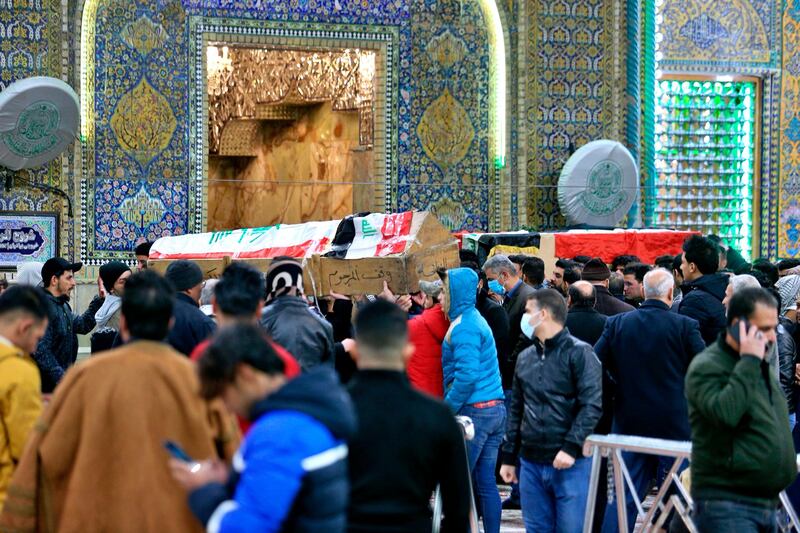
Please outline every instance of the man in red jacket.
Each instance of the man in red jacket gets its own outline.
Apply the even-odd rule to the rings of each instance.
[[[440,301],[443,288],[442,282],[438,280],[434,282],[420,282],[420,289],[425,296],[423,313],[411,319],[408,324],[409,340],[414,348],[414,352],[407,364],[407,372],[409,380],[416,389],[438,398],[443,398],[443,375],[441,358],[442,354],[442,343],[451,324],[443,311]]]

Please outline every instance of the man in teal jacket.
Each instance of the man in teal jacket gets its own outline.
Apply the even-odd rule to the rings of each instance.
[[[761,288],[748,288],[734,294],[728,306],[727,325],[718,341],[696,356],[689,368],[686,384],[693,445],[691,462],[692,494],[694,501],[693,517],[700,533],[751,533],[777,531],[776,509],[780,492],[793,482],[797,474],[797,469],[786,404],[780,385],[764,359],[769,344],[776,342],[777,303],[773,296]]]
[[[504,434],[506,414],[501,378],[493,335],[487,323],[476,308],[478,276],[471,268],[459,268],[448,271],[442,278],[444,283],[443,308],[451,323],[442,347],[442,358],[445,401],[456,414],[471,417],[475,428],[475,438],[468,442],[468,456],[481,506],[485,533],[500,533],[501,503],[495,480],[495,467],[499,450]]]

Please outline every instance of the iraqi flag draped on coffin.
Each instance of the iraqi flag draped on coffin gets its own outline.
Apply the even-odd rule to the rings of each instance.
[[[197,261],[209,277],[217,277],[230,261],[247,261],[264,272],[273,258],[287,256],[303,260],[306,272],[305,289],[308,294],[326,295],[330,292],[345,294],[380,293],[385,279],[394,292],[416,292],[419,281],[435,279],[437,268],[451,268],[458,265],[458,246],[449,233],[433,215],[427,212],[405,212],[393,214],[374,213],[363,216],[348,217],[345,221],[324,221],[224,231],[168,237],[157,240],[151,248],[150,261],[157,270],[164,270],[170,261],[181,259],[191,259]],[[341,243],[343,228],[350,229],[352,240],[346,235],[344,247],[334,251],[333,242]]]

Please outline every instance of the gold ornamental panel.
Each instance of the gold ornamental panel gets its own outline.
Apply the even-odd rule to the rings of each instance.
[[[209,46],[207,50],[207,74],[210,152],[219,153],[224,130],[228,121],[242,119],[292,119],[291,106],[331,101],[335,111],[359,111],[361,120],[360,140],[362,145],[372,146],[372,131],[376,51],[353,48],[341,50],[310,50],[258,49],[241,47]]]

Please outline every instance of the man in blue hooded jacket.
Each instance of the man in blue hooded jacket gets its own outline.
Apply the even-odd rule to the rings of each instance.
[[[189,506],[210,532],[256,531],[263,533],[286,531],[297,533],[345,533],[349,490],[346,440],[354,435],[356,426],[355,414],[349,396],[340,384],[332,367],[323,365],[287,382],[283,374],[283,362],[275,353],[263,333],[256,325],[238,324],[222,330],[198,362],[203,395],[208,398],[221,396],[230,409],[252,421],[253,425],[233,461],[233,471],[230,475],[221,463],[187,463],[177,460],[171,462],[173,474],[177,481],[190,491]]]
[[[450,318],[451,324],[442,346],[442,355],[445,401],[456,414],[471,417],[475,427],[475,438],[468,442],[468,457],[479,498],[486,533],[500,533],[501,503],[495,480],[495,467],[501,442],[504,434],[506,414],[501,378],[495,345],[491,329],[476,308],[478,276],[471,268],[459,268],[447,271],[442,277],[444,284],[444,295],[443,308]]]

